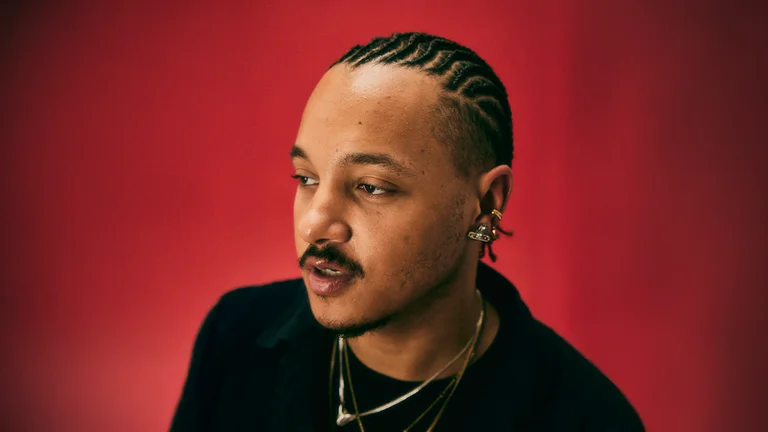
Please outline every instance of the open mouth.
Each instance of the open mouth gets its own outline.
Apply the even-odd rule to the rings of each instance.
[[[314,267],[315,271],[324,276],[334,277],[345,276],[349,276],[349,274],[339,270],[337,270],[330,268],[324,268]]]
[[[312,270],[320,275],[327,277],[350,277],[354,276],[354,272],[351,270],[339,264],[331,262],[324,260],[317,260],[309,263]]]
[[[318,261],[309,266],[308,288],[317,295],[325,297],[337,296],[344,292],[352,283],[355,276],[354,272],[343,267],[323,261]]]

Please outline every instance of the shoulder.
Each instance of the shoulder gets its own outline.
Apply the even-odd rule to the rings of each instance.
[[[641,432],[645,430],[639,415],[623,393],[610,379],[579,351],[553,330],[536,319],[531,331],[542,344],[551,368],[550,372],[556,377],[552,382],[554,400],[566,411],[578,413],[579,423],[583,424],[585,432],[618,431]]]
[[[306,293],[301,280],[297,279],[257,286],[242,287],[225,293],[208,313],[199,331],[194,344],[189,369],[180,400],[170,430],[201,430],[202,425],[213,420],[220,395],[226,395],[225,387],[237,385],[254,370],[268,370],[260,367],[266,365],[264,352],[256,343],[268,329],[276,327],[290,311],[301,310],[302,296],[306,299]],[[231,396],[222,396],[231,403]]]
[[[211,322],[215,339],[222,340],[257,338],[268,329],[273,326],[275,322],[294,312],[306,303],[306,293],[302,279],[292,279],[261,285],[246,286],[233,289],[222,295],[215,306],[210,311],[207,320]]]
[[[280,308],[288,307],[300,299],[299,297],[304,293],[304,287],[302,279],[290,279],[261,285],[254,285],[235,288],[227,292],[221,296],[218,306],[225,310],[232,315],[238,316],[242,314],[247,314],[256,310],[269,314],[279,312]]]

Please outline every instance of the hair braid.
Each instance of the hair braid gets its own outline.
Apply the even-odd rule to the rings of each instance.
[[[441,102],[436,109],[439,118],[433,129],[439,140],[450,146],[450,150],[458,171],[465,175],[475,172],[489,169],[497,165],[511,165],[513,154],[513,140],[511,111],[505,87],[493,70],[482,58],[469,48],[447,39],[424,33],[395,33],[388,37],[376,37],[367,44],[353,47],[331,66],[343,64],[356,68],[366,64],[383,64],[418,69],[440,80],[445,93],[441,97]]]

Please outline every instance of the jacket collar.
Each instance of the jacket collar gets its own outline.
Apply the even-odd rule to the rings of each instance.
[[[304,333],[308,331],[315,330],[321,331],[324,330],[315,319],[311,311],[305,286],[302,279],[297,280],[300,289],[296,289],[294,293],[295,297],[288,303],[293,306],[285,309],[258,338],[256,342],[259,347],[270,349],[275,347],[281,343],[295,341]]]

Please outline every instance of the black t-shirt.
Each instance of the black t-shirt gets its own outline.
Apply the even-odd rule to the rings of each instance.
[[[338,408],[338,377],[330,384],[330,363],[333,335],[318,324],[312,314],[306,289],[301,278],[262,286],[248,287],[232,291],[223,296],[207,317],[196,340],[188,375],[171,428],[173,432],[227,432],[244,431],[301,432],[333,430]],[[644,428],[636,412],[618,388],[586,358],[547,326],[533,317],[514,286],[500,274],[483,263],[479,263],[476,285],[499,314],[500,329],[490,348],[466,373],[436,426],[436,432],[642,432]],[[421,414],[449,381],[443,380],[431,384],[401,405],[363,419],[365,431],[401,431]],[[417,384],[399,382],[375,373],[350,356],[353,380],[361,410],[368,410],[407,392]],[[414,427],[413,432],[423,432],[434,418],[434,411]],[[357,423],[351,423],[336,432],[356,431]],[[346,395],[347,411],[353,411],[350,395]]]
[[[435,418],[450,393],[450,388],[446,393],[430,410],[430,406],[450,384],[452,377],[447,377],[432,382],[416,394],[397,405],[381,412],[361,417],[366,432],[382,432],[403,431],[428,409],[429,411],[408,431],[413,432],[426,431]],[[494,370],[501,365],[496,344],[492,343],[482,356],[475,362],[469,366],[452,396],[449,400],[434,430],[439,431],[451,431],[451,419],[456,415],[461,415],[462,407],[466,408],[466,404],[482,404],[493,399],[495,394],[489,394],[484,384],[494,379]],[[363,412],[391,401],[418,386],[421,382],[410,382],[394,379],[376,372],[366,366],[356,357],[351,349],[347,349],[350,366],[350,372],[359,410]],[[338,392],[339,378],[338,357],[330,390],[333,397],[329,415],[335,431],[341,432],[360,431],[358,423],[354,420],[342,427],[336,426],[335,420],[338,413],[339,401]],[[345,408],[347,413],[355,413],[348,381],[345,388]],[[463,362],[466,357],[461,357],[458,362]],[[331,374],[329,363],[327,373]],[[499,334],[504,330],[500,325]],[[322,399],[327,401],[328,394]]]

